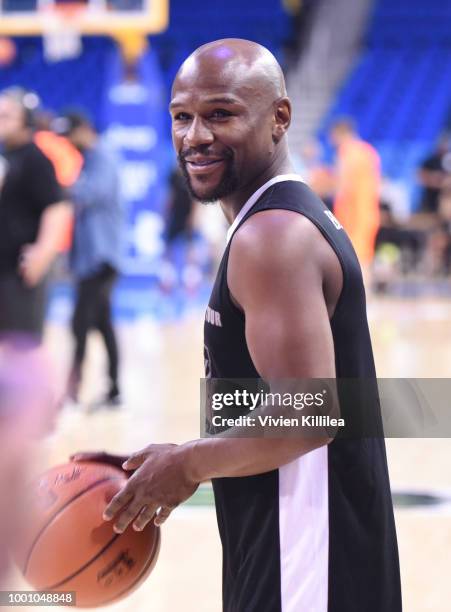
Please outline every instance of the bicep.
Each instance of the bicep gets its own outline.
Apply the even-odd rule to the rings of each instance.
[[[306,287],[295,290],[289,285],[283,287],[283,282],[276,293],[268,291],[266,300],[258,304],[249,304],[245,310],[246,328],[246,340],[251,357],[258,372],[265,379],[335,377],[335,365],[333,341],[327,308],[321,288]]]
[[[299,228],[288,229],[276,227],[261,239],[250,238],[251,245],[245,244],[246,236],[233,248],[229,260],[228,279],[230,292],[244,312],[246,340],[250,355],[257,370],[262,378],[310,378],[319,377],[330,378],[335,376],[334,346],[327,305],[323,289],[323,268],[318,255],[318,240],[323,240],[315,228],[305,227],[308,222],[295,219],[291,222]]]

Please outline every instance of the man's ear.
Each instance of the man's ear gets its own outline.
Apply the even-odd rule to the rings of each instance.
[[[287,131],[291,122],[291,114],[292,112],[291,103],[288,97],[284,97],[278,99],[274,104],[273,140],[276,145],[280,141]]]

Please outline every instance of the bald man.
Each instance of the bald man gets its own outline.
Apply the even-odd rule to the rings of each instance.
[[[184,62],[175,79],[170,106],[174,146],[189,189],[202,202],[218,201],[230,225],[228,241],[208,306],[204,329],[206,375],[216,379],[256,379],[274,380],[352,377],[375,381],[375,372],[366,316],[362,277],[354,251],[341,226],[324,205],[291,169],[286,136],[292,112],[280,66],[268,50],[247,40],[215,41],[198,49]],[[322,430],[314,436],[242,437],[236,425],[220,436],[199,439],[179,445],[152,445],[126,458],[97,453],[75,455],[73,459],[93,459],[115,462],[131,473],[127,484],[106,507],[104,516],[119,534],[131,524],[139,531],[151,520],[160,526],[175,507],[190,497],[201,483],[212,479],[223,551],[223,609],[228,612],[401,612],[401,602],[397,546],[383,434],[366,439],[333,438]],[[364,406],[376,423],[381,419],[378,406]],[[346,416],[347,406],[339,406]]]

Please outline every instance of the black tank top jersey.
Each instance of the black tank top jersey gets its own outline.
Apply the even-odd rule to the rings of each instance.
[[[297,459],[287,466],[261,475],[237,478],[220,478],[213,481],[218,524],[223,548],[223,609],[227,612],[399,612],[402,608],[397,544],[384,441],[382,437],[338,439]],[[375,370],[366,314],[365,296],[360,268],[348,237],[319,198],[302,181],[289,179],[270,185],[239,223],[235,231],[251,216],[265,210],[280,209],[298,212],[308,218],[319,230],[337,255],[343,271],[343,288],[331,322],[334,343],[337,378],[356,378],[375,381]],[[225,250],[209,302],[204,329],[206,376],[216,378],[252,378],[259,377],[246,345],[244,314],[232,303],[227,283],[227,266],[233,234]],[[373,406],[375,424],[381,419],[377,406]]]

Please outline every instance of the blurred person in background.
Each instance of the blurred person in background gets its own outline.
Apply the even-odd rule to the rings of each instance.
[[[332,169],[322,162],[322,147],[319,141],[312,139],[305,143],[301,150],[299,161],[299,168],[296,168],[309,186],[323,201],[330,210],[332,210],[335,185],[334,175]]]
[[[446,133],[440,137],[435,150],[426,159],[422,161],[417,174],[418,181],[423,190],[419,210],[420,213],[438,213],[439,209],[441,191],[447,176],[451,174],[451,135]]]
[[[381,183],[380,166],[380,159],[376,150],[368,143],[359,138],[353,123],[350,119],[345,118],[339,120],[332,125],[330,132],[330,140],[337,149],[336,192],[333,209],[335,215],[350,237],[365,276],[374,257],[375,241],[379,226],[379,204]]]
[[[440,275],[449,273],[451,208],[451,134],[444,133],[440,136],[435,150],[421,164],[418,170],[417,177],[419,183],[422,187],[422,191],[419,209],[414,216],[414,224],[425,234],[425,246],[422,263],[423,272],[428,275]]]
[[[195,219],[196,203],[187,190],[185,180],[177,165],[172,171],[169,178],[169,190],[165,213],[165,234],[166,249],[164,259],[161,265],[160,282],[164,290],[172,290],[181,283],[189,291],[196,291],[203,278],[203,271],[209,258],[204,249],[198,247],[205,242],[199,239],[199,234]]]
[[[72,186],[78,177],[83,163],[83,159],[79,151],[64,137],[57,134],[52,130],[51,126],[54,116],[50,111],[44,110],[40,110],[35,113],[34,125],[35,123],[34,142],[49,159],[53,164],[58,182],[65,188]],[[60,248],[60,253],[67,253],[71,245],[73,229],[73,214],[67,222],[67,225],[61,235]]]
[[[178,167],[175,167],[171,173],[169,180],[169,194],[166,212],[166,220],[165,239],[169,249],[173,243],[177,238],[182,237],[189,240],[192,234],[192,215],[194,207],[194,202],[185,186],[185,180]]]
[[[46,110],[41,110],[36,112],[34,122],[35,126],[34,141],[37,145],[50,160],[54,166],[57,179],[62,186],[66,188],[72,186],[79,176],[83,163],[83,158],[81,154],[72,144],[68,139],[63,136],[56,133],[52,130],[52,124],[55,118],[51,112]]]
[[[47,294],[47,275],[59,249],[61,236],[70,219],[71,211],[56,177],[53,165],[33,141],[33,111],[38,103],[38,97],[19,88],[11,88],[0,92],[0,229],[0,332],[16,331],[30,333],[38,340],[42,337]]]
[[[102,145],[90,120],[81,113],[72,112],[57,120],[55,124],[57,130],[65,135],[83,156],[83,165],[79,178],[69,190],[74,207],[74,232],[70,260],[70,268],[76,282],[76,295],[72,326],[75,342],[75,348],[67,392],[70,399],[78,401],[82,370],[86,349],[87,336],[90,329],[97,329],[103,338],[108,356],[109,387],[104,399],[97,404],[116,408],[121,402],[119,383],[119,352],[111,312],[111,297],[120,269],[124,228],[124,217],[122,207],[118,160]]]

